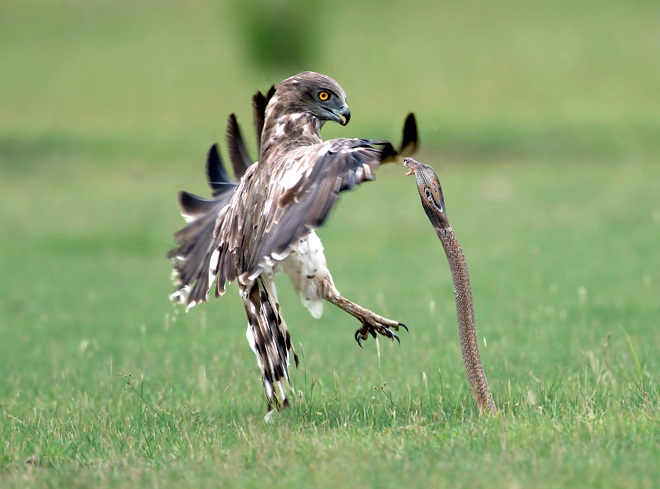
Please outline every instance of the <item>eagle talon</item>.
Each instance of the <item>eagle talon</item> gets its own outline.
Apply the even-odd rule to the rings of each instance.
[[[361,343],[361,337],[362,335],[360,330],[357,330],[355,333],[355,339],[359,346],[359,347],[363,349],[363,347]]]
[[[400,345],[401,343],[399,336],[393,331],[402,328],[409,332],[407,325],[399,322],[394,323],[389,327],[377,322],[373,324],[367,322],[363,322],[362,327],[356,331],[354,337],[360,347],[363,348],[362,341],[368,339],[369,335],[374,338],[380,335],[390,339],[391,340],[396,340]]]

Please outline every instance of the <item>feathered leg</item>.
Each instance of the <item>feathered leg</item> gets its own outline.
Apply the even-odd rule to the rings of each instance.
[[[404,328],[407,332],[408,328],[404,324],[381,316],[345,298],[339,294],[337,290],[333,288],[335,290],[328,291],[323,294],[323,298],[355,317],[362,323],[362,327],[355,332],[355,338],[361,348],[361,340],[366,340],[370,334],[374,339],[379,334],[388,338],[399,341],[398,337],[392,330],[398,331],[400,327]]]
[[[299,293],[303,303],[310,311],[313,316],[317,318],[321,316],[323,308],[322,299],[334,304],[360,321],[363,325],[355,334],[356,340],[361,347],[361,340],[367,339],[369,334],[374,337],[378,334],[398,341],[398,337],[392,330],[398,331],[399,327],[407,328],[401,323],[383,317],[343,297],[336,288],[328,268],[322,244],[315,232],[311,231],[308,235],[301,239],[282,263],[282,269],[290,278],[294,286]]]
[[[247,287],[241,287],[241,294],[245,306],[248,322],[246,334],[249,343],[257,358],[258,364],[262,370],[263,382],[269,413],[273,408],[280,410],[288,406],[287,390],[291,388],[288,375],[289,351],[293,354],[295,365],[298,366],[299,361],[291,342],[290,336],[286,325],[281,315],[274,285],[270,276],[265,273],[256,279],[254,283]]]

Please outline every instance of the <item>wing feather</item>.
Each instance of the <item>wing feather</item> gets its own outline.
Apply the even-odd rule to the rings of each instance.
[[[168,253],[168,257],[174,265],[173,272],[177,288],[171,296],[173,300],[190,305],[194,296],[197,303],[201,296],[206,296],[212,276],[208,273],[209,267],[209,258],[212,254],[215,226],[219,217],[225,214],[237,183],[230,178],[224,165],[216,144],[210,147],[207,154],[206,167],[207,180],[212,190],[213,199],[206,199],[185,191],[179,192],[179,200],[183,215],[188,224],[174,235],[178,247],[173,249]]]
[[[208,183],[211,188],[214,197],[233,190],[236,186],[236,182],[230,178],[225,168],[217,146],[217,144],[213,144],[207,153],[206,168],[206,174]]]
[[[248,167],[252,165],[253,161],[248,152],[237,121],[235,114],[231,113],[228,119],[226,132],[226,136],[230,160],[231,161],[234,172],[236,178],[241,178],[245,173]]]
[[[265,112],[268,103],[275,93],[275,87],[271,85],[271,87],[265,96],[259,90],[253,97],[253,120],[257,137],[257,150],[260,151],[261,140],[265,119]]]
[[[256,235],[262,237],[251,241],[252,247],[242,248],[246,259],[241,272],[241,283],[252,280],[261,273],[263,266],[273,259],[281,260],[288,254],[293,244],[306,235],[313,229],[323,225],[339,197],[340,192],[352,189],[363,182],[375,179],[373,172],[381,163],[383,155],[388,157],[396,153],[389,142],[351,139],[336,139],[321,144],[323,152],[317,147],[311,146],[301,157],[301,167],[309,169],[303,178],[299,178],[296,184],[288,188],[277,185],[272,185],[270,197],[276,204],[255,225]]]

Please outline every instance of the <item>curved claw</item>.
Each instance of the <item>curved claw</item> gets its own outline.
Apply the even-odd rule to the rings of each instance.
[[[355,339],[359,346],[359,347],[363,349],[363,347],[361,343],[361,335],[360,330],[356,330],[355,335]]]
[[[397,341],[400,345],[400,340],[397,334],[388,329],[388,337],[392,340],[397,340]]]
[[[404,324],[399,322],[398,325],[398,326],[403,328],[404,329],[408,332],[409,332],[409,331],[408,327]]]

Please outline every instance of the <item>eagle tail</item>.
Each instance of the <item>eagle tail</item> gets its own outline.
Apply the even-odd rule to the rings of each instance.
[[[248,321],[246,336],[251,347],[257,358],[258,365],[262,370],[262,377],[269,413],[274,408],[280,411],[288,406],[287,390],[291,389],[288,372],[289,358],[289,352],[292,352],[296,368],[299,364],[299,359],[291,343],[290,335],[281,314],[274,283],[266,274],[262,274],[251,284],[241,290]]]

